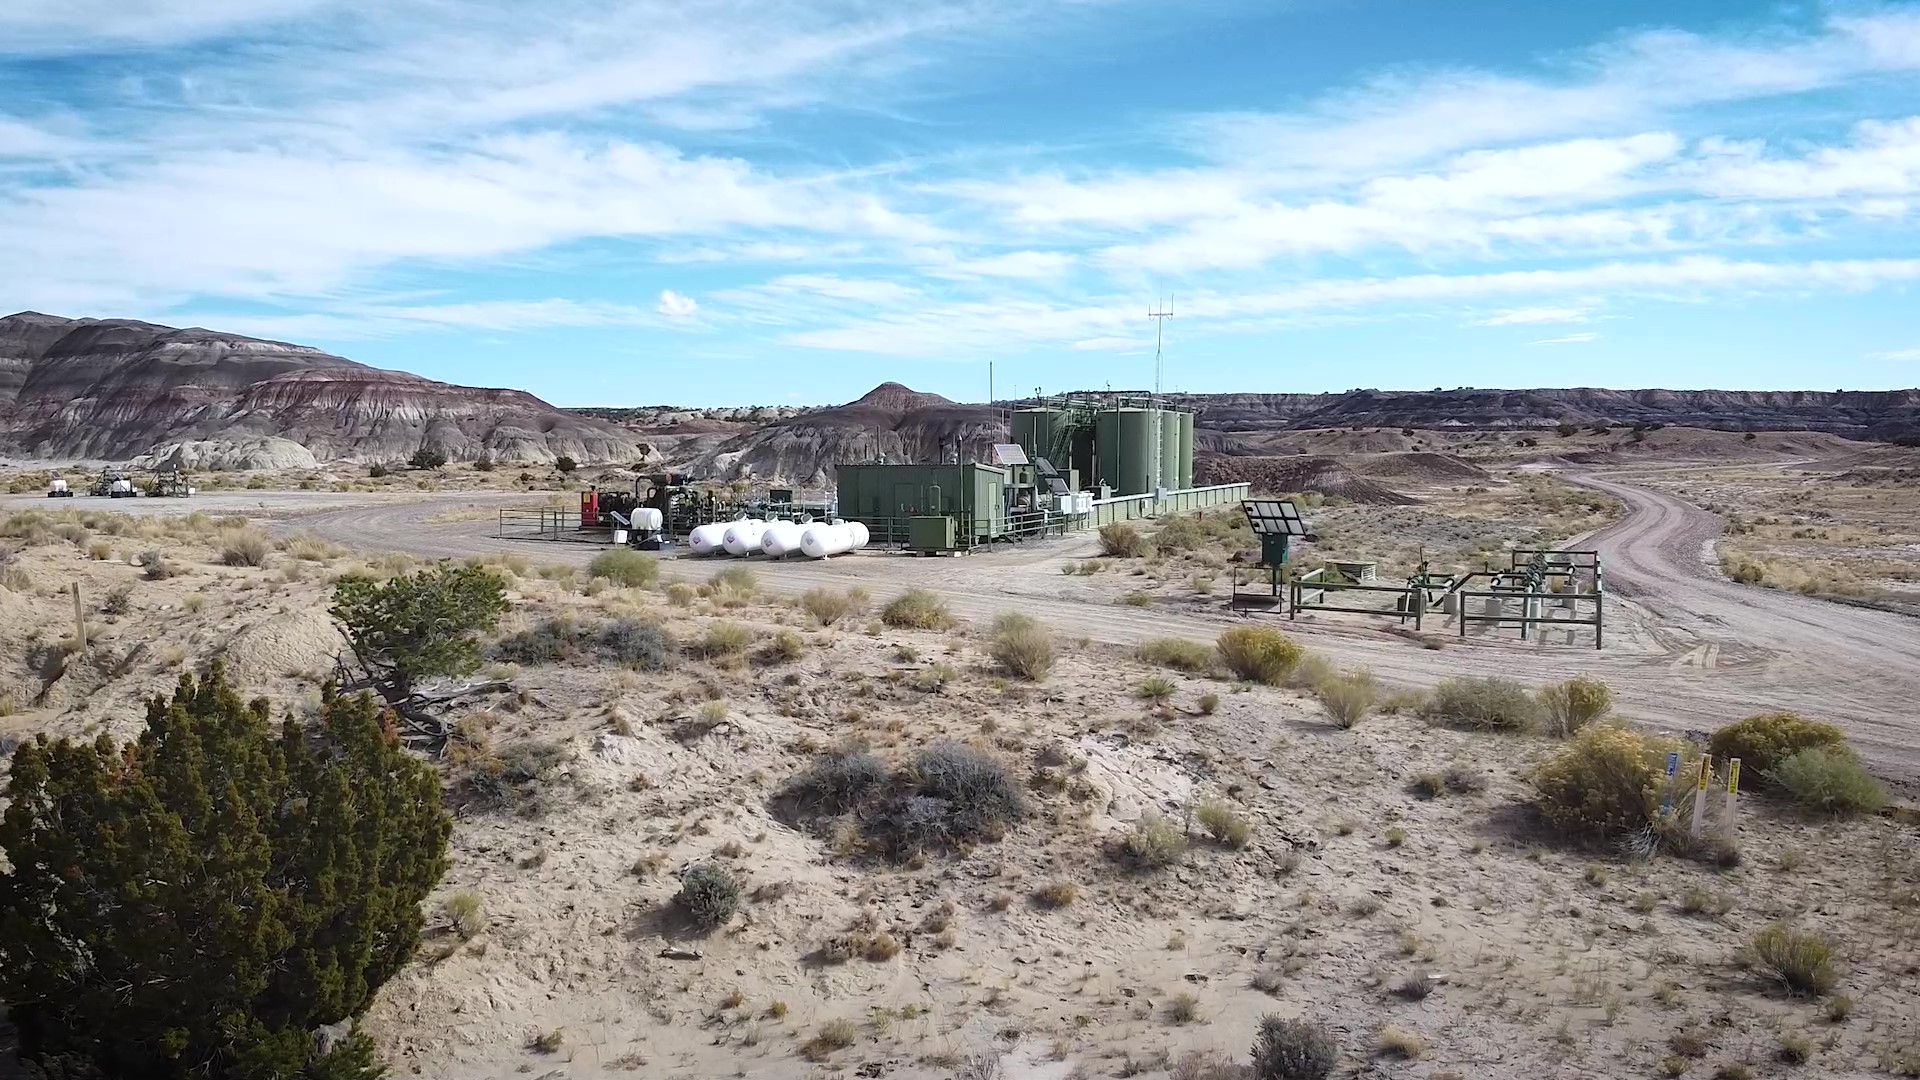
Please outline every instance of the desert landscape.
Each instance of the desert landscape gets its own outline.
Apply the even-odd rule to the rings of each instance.
[[[1238,508],[1137,522],[943,560],[877,549],[829,560],[717,560],[497,536],[500,507],[570,507],[581,489],[658,468],[708,468],[718,489],[741,497],[832,470],[835,409],[707,423],[738,425],[635,462],[478,461],[195,471],[195,497],[47,500],[44,485],[105,464],[18,461],[2,498],[0,739],[137,737],[144,701],[210,666],[281,715],[321,716],[323,684],[350,673],[354,651],[334,604],[343,582],[402,583],[437,566],[469,567],[501,583],[504,613],[477,638],[483,688],[438,708],[439,736],[407,743],[437,772],[453,822],[446,873],[426,898],[419,951],[380,992],[359,1027],[395,1075],[1069,1077],[1240,1077],[1262,1016],[1297,1019],[1271,1043],[1344,1076],[1920,1076],[1920,752],[1908,703],[1920,698],[1920,634],[1911,618],[1920,450],[1820,432],[1539,424],[1474,432],[1325,428],[1211,434],[1197,472],[1293,499],[1316,532],[1301,558],[1375,562],[1381,579],[1481,568],[1519,547],[1600,551],[1609,592],[1606,646],[1430,620],[1423,631],[1365,615],[1236,615],[1227,594],[1265,586]],[[1722,757],[1701,836],[1690,835],[1691,777],[1612,785],[1591,772],[1698,750],[1748,746],[1737,826],[1721,829]],[[1787,785],[1735,721],[1780,711],[1835,747],[1846,790]],[[994,415],[884,388],[852,407],[861,417],[950,415],[933,444]]]

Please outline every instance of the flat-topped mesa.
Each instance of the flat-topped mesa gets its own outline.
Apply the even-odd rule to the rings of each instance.
[[[0,318],[0,452],[39,457],[123,459],[151,456],[191,467],[293,467],[332,460],[367,462],[403,459],[427,445],[458,461],[481,457],[546,463],[564,455],[585,463],[638,461],[646,453],[632,436],[611,424],[565,412],[524,391],[467,387],[371,367],[310,347],[194,328],[181,329],[130,320],[65,319],[33,311]]]

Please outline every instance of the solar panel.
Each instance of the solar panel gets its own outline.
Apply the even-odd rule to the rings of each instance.
[[[1297,505],[1286,499],[1251,499],[1243,501],[1243,509],[1253,532],[1259,535],[1307,536],[1309,532]]]
[[[1057,470],[1047,458],[1037,456],[1033,459],[1033,463],[1041,476],[1055,476],[1059,475]]]
[[[993,444],[993,451],[996,465],[1026,465],[1030,463],[1025,450],[1018,444]]]
[[[1054,495],[1065,495],[1072,493],[1064,479],[1054,476],[1045,478],[1049,492]]]

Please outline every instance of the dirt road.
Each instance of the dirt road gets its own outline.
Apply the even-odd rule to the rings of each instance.
[[[1387,630],[1389,622],[1348,615],[1321,615],[1283,624],[1340,665],[1368,667],[1387,682],[1424,686],[1451,674],[1506,675],[1537,682],[1589,673],[1610,683],[1621,713],[1664,727],[1702,731],[1760,710],[1791,709],[1840,723],[1880,773],[1906,787],[1920,781],[1920,620],[1726,582],[1711,565],[1710,547],[1722,524],[1717,516],[1615,477],[1572,478],[1620,498],[1627,505],[1623,520],[1581,541],[1602,551],[1609,592],[1607,649],[1490,636],[1446,639],[1436,650]],[[789,594],[820,585],[862,584],[881,599],[911,586],[941,593],[958,615],[976,621],[1015,608],[1046,621],[1066,637],[1123,645],[1168,635],[1208,641],[1236,620],[1219,600],[1139,608],[1088,603],[1059,565],[1093,553],[1091,537],[1024,546],[1012,552],[955,559],[921,559],[876,553],[824,562],[784,562],[760,567],[764,586]],[[600,547],[494,539],[485,521],[431,522],[429,516],[452,508],[490,505],[495,496],[330,509],[295,516],[287,523],[366,550],[402,550],[437,558],[510,551],[544,562],[586,563]],[[697,579],[709,572],[704,564],[676,562],[668,574]]]

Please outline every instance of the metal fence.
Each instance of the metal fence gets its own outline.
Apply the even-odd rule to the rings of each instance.
[[[1093,527],[1119,522],[1226,505],[1237,505],[1248,497],[1248,483],[1233,483],[1168,491],[1163,497],[1156,493],[1112,497],[1092,501],[1093,511],[1085,524]]]
[[[582,528],[580,511],[576,508],[501,508],[498,512],[498,525],[496,534],[497,538],[602,543],[608,541],[609,531],[606,527]]]
[[[1328,611],[1390,617],[1404,622],[1411,619],[1416,629],[1421,628],[1427,607],[1427,591],[1415,584],[1398,585],[1370,584],[1352,582],[1331,573],[1324,567],[1298,576],[1289,583],[1289,619],[1297,619],[1301,611]],[[1374,596],[1387,600],[1386,606],[1358,602]],[[1359,594],[1353,602],[1341,603],[1349,594]]]

